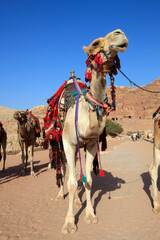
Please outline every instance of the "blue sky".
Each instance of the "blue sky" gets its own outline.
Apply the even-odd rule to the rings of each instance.
[[[48,97],[49,99],[65,81],[69,79],[71,70],[75,70],[75,75],[84,81],[86,55],[83,50],[83,45],[87,46],[96,38],[103,37],[108,33],[119,28],[124,31],[129,41],[128,50],[124,53],[119,53],[119,57],[121,61],[121,69],[131,80],[139,85],[145,85],[155,80],[160,77],[160,19],[159,15],[160,9],[160,0],[136,0],[132,1],[124,0],[116,0],[112,1],[104,0],[81,1],[63,0],[56,1],[52,0],[0,0],[0,100],[0,105],[11,108],[20,109],[32,108],[39,105],[45,105]],[[130,86],[129,82],[119,73],[115,80],[116,86]],[[107,76],[108,85],[109,83],[109,77]]]

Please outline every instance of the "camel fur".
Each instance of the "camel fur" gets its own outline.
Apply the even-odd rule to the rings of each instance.
[[[87,104],[83,95],[81,94],[79,102],[78,122],[77,122],[79,137],[79,143],[82,148],[86,143],[86,169],[85,173],[87,182],[84,184],[86,192],[86,208],[84,220],[89,224],[92,223],[97,223],[98,221],[91,203],[91,192],[92,182],[91,173],[92,163],[95,156],[98,151],[97,141],[105,126],[106,119],[106,115],[105,110],[102,116],[97,117],[96,111],[92,111]],[[77,226],[75,224],[75,219],[73,209],[73,204],[77,189],[76,172],[75,168],[76,164],[77,146],[77,142],[75,128],[75,105],[71,108],[69,108],[65,119],[62,137],[64,150],[66,157],[68,165],[69,173],[69,177],[67,185],[69,193],[69,206],[68,210],[62,230],[63,234],[73,233],[77,230]],[[89,55],[97,52],[101,50],[101,56],[103,59],[103,70],[106,70],[114,64],[115,57],[119,51],[123,52],[127,49],[128,41],[125,35],[122,31],[118,29],[110,33],[104,38],[97,39],[91,43],[88,47],[83,47],[85,53]],[[91,70],[92,74],[92,78],[90,82],[90,91],[92,94],[98,101],[103,102],[106,96],[106,75],[105,71],[101,72],[97,69],[93,67]]]
[[[17,111],[14,113],[14,117],[18,122],[18,131],[17,129],[18,138],[21,149],[22,155],[21,154],[22,164],[21,175],[24,176],[26,172],[27,168],[28,156],[28,151],[29,153],[29,157],[31,168],[30,167],[30,172],[31,176],[35,177],[35,173],[33,168],[34,152],[34,148],[36,137],[36,135],[35,128],[31,126],[27,123],[27,112],[25,111]]]
[[[160,107],[159,107],[154,118],[154,136],[153,153],[153,157],[151,165],[149,169],[149,173],[150,173],[153,190],[153,212],[155,213],[159,213],[160,211],[160,203],[158,197],[157,181],[158,177],[158,168],[160,165]]]
[[[2,147],[3,153],[3,166],[2,170],[4,173],[5,169],[6,155],[6,151],[7,139],[7,135],[5,131],[1,122],[0,123],[0,161],[2,160],[2,156],[1,149]]]

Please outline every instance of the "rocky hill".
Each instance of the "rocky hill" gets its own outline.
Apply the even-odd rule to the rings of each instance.
[[[155,111],[160,105],[160,93],[152,93],[144,91],[138,88],[130,87],[116,87],[116,112],[112,113],[111,117],[116,119],[117,120],[126,118],[131,119],[152,119],[152,116]],[[145,89],[152,91],[160,91],[160,78],[151,83],[145,86],[141,86]],[[107,89],[108,93],[108,97],[110,97],[110,92],[109,94],[110,89],[109,88]]]
[[[153,131],[153,121],[152,116],[153,114],[160,105],[160,93],[152,93],[145,91],[142,90],[138,88],[130,87],[116,87],[116,111],[111,113],[109,116],[110,119],[118,121],[123,127],[125,131],[134,131],[149,130]],[[141,86],[145,89],[152,91],[160,91],[160,78],[151,83],[145,86]],[[107,90],[108,98],[109,98],[109,102],[111,102],[110,92],[110,88],[108,86]]]

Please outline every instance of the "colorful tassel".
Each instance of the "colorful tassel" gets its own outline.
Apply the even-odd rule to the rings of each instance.
[[[87,183],[86,178],[83,173],[80,173],[80,181],[83,181],[81,182],[86,183],[86,181]]]
[[[106,176],[105,175],[102,169],[100,171],[100,176],[102,177]]]

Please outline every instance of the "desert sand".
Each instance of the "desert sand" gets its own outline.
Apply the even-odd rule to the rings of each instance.
[[[65,184],[65,199],[60,201],[55,200],[59,189],[56,185],[55,170],[53,169],[47,171],[48,159],[48,150],[40,151],[35,152],[35,172],[37,177],[33,178],[29,175],[29,165],[27,175],[23,177],[19,177],[21,166],[20,154],[7,156],[6,169],[5,173],[0,172],[0,239],[5,240],[9,239],[34,240],[42,239],[43,240],[70,240],[74,239],[111,240],[160,240],[160,230],[159,225],[160,219],[160,215],[155,215],[152,211],[152,189],[148,169],[152,159],[152,152],[153,144],[142,140],[134,142],[127,138],[118,138],[108,140],[108,147],[106,151],[101,153],[102,166],[105,173],[105,177],[96,176],[92,173],[93,178],[92,201],[96,214],[99,220],[97,224],[87,225],[84,220],[85,206],[86,205],[84,188],[79,180],[79,196],[82,201],[82,206],[75,210],[75,221],[78,228],[77,232],[73,235],[62,235],[61,230],[68,207],[68,193],[66,185],[68,177],[68,171]],[[77,164],[77,178],[79,179],[79,164]]]

